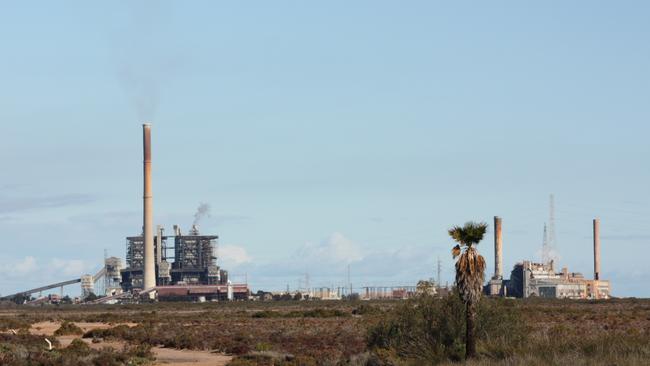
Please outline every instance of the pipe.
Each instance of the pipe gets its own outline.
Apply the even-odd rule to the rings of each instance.
[[[502,219],[496,215],[494,218],[494,241],[495,249],[494,247],[495,255],[495,266],[494,279],[503,279],[502,258]]]
[[[594,280],[600,280],[600,219],[597,218],[593,220],[593,233],[594,255]]]
[[[162,260],[162,253],[163,255],[162,249],[162,245],[163,229],[161,225],[157,225],[156,236],[156,243],[155,247],[156,251],[156,265],[160,265],[160,264]]]
[[[155,261],[153,237],[153,203],[151,177],[151,123],[143,123],[143,130],[144,180],[143,209],[143,228],[144,250],[144,284],[143,289],[148,289],[156,286],[155,271]]]

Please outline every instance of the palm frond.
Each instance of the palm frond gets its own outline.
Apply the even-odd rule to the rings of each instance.
[[[467,222],[461,227],[459,226],[455,226],[448,230],[449,235],[451,236],[453,240],[459,243],[461,247],[467,246],[470,247],[473,245],[478,244],[483,238],[487,230],[488,225],[483,222],[478,223],[474,222]]]

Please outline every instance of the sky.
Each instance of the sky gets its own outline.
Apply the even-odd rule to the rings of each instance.
[[[601,218],[602,278],[611,279],[614,296],[650,297],[650,271],[644,254],[650,243],[649,95],[650,91],[649,2],[555,1],[538,2],[334,1],[168,2],[162,1],[62,2],[23,1],[0,3],[0,178],[0,293],[6,294],[98,271],[105,254],[125,258],[126,236],[140,234],[142,222],[142,122],[152,122],[154,219],[170,232],[175,223],[187,231],[201,202],[210,205],[210,213],[199,222],[202,233],[219,235],[219,264],[236,279],[247,279],[255,291],[302,287],[345,286],[348,266],[354,287],[409,285],[435,276],[438,257],[442,268],[441,283],[454,282],[449,228],[471,220],[491,223],[495,215],[503,218],[504,264],[506,275],[518,260],[539,260],[544,223],[549,221],[549,194],[555,197],[556,254],[560,265],[593,277],[592,218]],[[492,231],[478,247],[488,261],[487,278],[493,273]]]

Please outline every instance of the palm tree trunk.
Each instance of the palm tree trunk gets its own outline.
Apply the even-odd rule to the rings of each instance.
[[[466,306],[466,359],[472,358],[476,356],[476,343],[474,331],[475,329],[475,320],[476,316],[475,311],[475,306],[469,301]]]

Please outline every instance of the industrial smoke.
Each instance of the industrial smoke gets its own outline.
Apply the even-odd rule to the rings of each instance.
[[[194,216],[193,226],[197,226],[201,219],[202,219],[207,216],[209,217],[210,215],[210,205],[206,203],[200,203]]]

